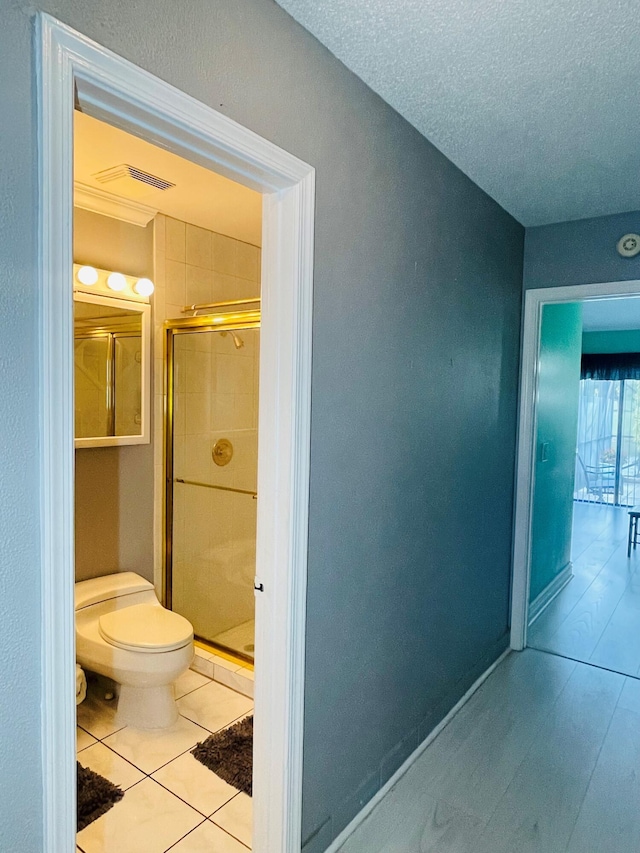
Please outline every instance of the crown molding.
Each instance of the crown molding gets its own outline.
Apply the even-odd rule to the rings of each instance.
[[[158,210],[139,203],[87,185],[79,182],[74,182],[74,206],[86,210],[123,221],[141,227],[146,227],[158,212]]]

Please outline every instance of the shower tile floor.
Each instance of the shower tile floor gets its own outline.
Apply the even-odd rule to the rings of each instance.
[[[219,634],[212,638],[212,642],[228,648],[233,649],[241,654],[249,655],[253,657],[254,650],[255,620],[251,619]]]
[[[174,727],[160,732],[147,732],[119,726],[115,718],[115,702],[104,700],[104,688],[91,681],[86,700],[77,708],[77,750],[80,763],[107,778],[126,792],[123,799],[77,835],[77,849],[83,853],[234,853],[247,853],[251,848],[251,798],[226,783],[198,762],[190,753],[194,745],[212,733],[228,726],[252,712],[252,700],[190,669],[175,684],[180,716]]]

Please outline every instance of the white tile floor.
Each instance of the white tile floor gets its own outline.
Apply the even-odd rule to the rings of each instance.
[[[145,732],[117,725],[114,703],[103,700],[103,692],[96,683],[90,683],[87,699],[78,708],[77,750],[80,763],[109,779],[125,791],[125,797],[108,812],[77,835],[78,850],[84,853],[205,853],[247,853],[251,848],[251,798],[228,785],[194,758],[189,752],[196,743],[252,712],[252,700],[189,669],[175,684],[180,716],[175,726],[161,732]]]

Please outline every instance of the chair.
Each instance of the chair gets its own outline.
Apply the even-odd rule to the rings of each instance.
[[[581,467],[585,480],[587,495],[592,494],[596,496],[599,501],[602,501],[604,494],[615,494],[616,478],[616,468],[615,463],[604,463],[593,465],[586,465],[578,453],[578,461]]]
[[[629,517],[628,545],[627,552],[627,557],[629,560],[631,553],[631,547],[635,550],[638,540],[638,518],[640,518],[640,505],[634,507],[628,511]]]

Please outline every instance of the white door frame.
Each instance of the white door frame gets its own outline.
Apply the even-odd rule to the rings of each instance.
[[[40,372],[39,381],[40,415],[42,574],[42,740],[44,799],[44,853],[75,852],[75,799],[74,471],[72,276],[73,138],[74,85],[83,107],[93,115],[264,193],[259,441],[261,449],[258,474],[258,575],[265,588],[256,602],[256,703],[254,773],[254,850],[260,853],[300,853],[310,410],[312,297],[315,176],[313,168],[252,132],[104,48],[46,14],[39,13],[37,26],[39,187]]]
[[[529,603],[531,564],[531,534],[534,490],[535,486],[535,453],[536,445],[539,353],[542,313],[544,305],[640,295],[640,280],[562,286],[527,290],[524,295],[523,331],[519,405],[519,415],[515,494],[513,563],[511,601],[511,625],[510,644],[512,649],[521,650],[526,647],[529,616]]]

